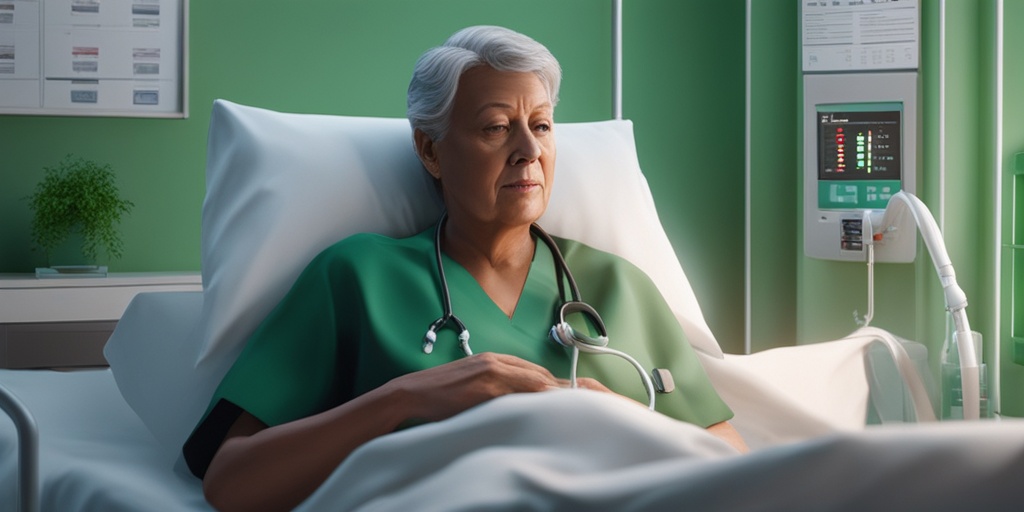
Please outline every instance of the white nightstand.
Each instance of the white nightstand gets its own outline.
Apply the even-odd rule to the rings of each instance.
[[[202,291],[201,275],[197,272],[163,272],[159,273],[112,273],[102,278],[82,277],[37,279],[33,274],[0,274],[0,368],[22,368],[100,366],[107,365],[101,351],[128,304],[137,293],[157,291]]]

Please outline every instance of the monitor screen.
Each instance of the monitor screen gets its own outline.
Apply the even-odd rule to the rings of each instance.
[[[817,109],[818,173],[818,206],[822,209],[842,210],[859,209],[883,209],[893,195],[901,189],[902,155],[902,105],[898,103],[865,104],[819,105]]]
[[[857,180],[870,179],[887,180],[900,179],[901,167],[901,112],[897,110],[881,111],[818,111],[819,150],[819,179],[830,180]]]

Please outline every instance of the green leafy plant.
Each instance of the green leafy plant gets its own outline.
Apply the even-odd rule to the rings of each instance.
[[[49,256],[77,230],[82,236],[82,255],[95,261],[101,248],[112,258],[117,259],[122,256],[123,244],[116,225],[120,223],[123,214],[128,214],[134,206],[132,202],[121,198],[115,179],[115,174],[108,164],[101,165],[92,161],[67,155],[56,167],[44,167],[45,175],[29,198],[31,209],[34,213],[32,224],[33,242]]]

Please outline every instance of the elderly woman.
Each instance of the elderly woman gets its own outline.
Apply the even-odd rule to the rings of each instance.
[[[436,227],[401,241],[367,233],[338,242],[312,261],[287,295],[256,332],[215,393],[210,408],[183,448],[190,469],[204,480],[205,495],[217,508],[287,509],[301,502],[358,446],[413,422],[442,420],[502,395],[566,387],[571,363],[570,351],[548,339],[562,301],[562,274],[556,267],[558,249],[579,277],[582,290],[604,316],[613,344],[649,366],[655,358],[673,372],[678,390],[658,397],[658,411],[707,428],[742,449],[742,440],[726,422],[732,413],[715,393],[675,319],[654,286],[642,272],[622,260],[571,241],[557,240],[557,249],[550,248],[531,231],[531,225],[544,213],[553,184],[556,153],[554,115],[561,73],[557,61],[542,45],[523,35],[497,27],[473,27],[456,33],[442,46],[429,51],[418,61],[408,92],[408,115],[413,129],[415,149],[428,173],[438,181],[447,212]],[[635,370],[618,359],[587,356],[580,364],[580,387],[644,398]],[[455,313],[473,330],[474,355],[457,340]],[[426,326],[437,332],[435,341],[421,342]]]

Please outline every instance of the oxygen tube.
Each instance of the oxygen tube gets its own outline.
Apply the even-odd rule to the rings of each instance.
[[[956,282],[955,273],[939,228],[926,205],[914,195],[901,191],[893,195],[873,236],[876,240],[883,239],[891,233],[897,230],[896,226],[908,210],[911,214],[921,234],[935,267],[942,286],[946,307],[953,321],[955,346],[958,354],[963,405],[963,419],[968,420],[979,419],[981,392],[979,365],[973,336],[966,313],[967,302],[966,295]]]

